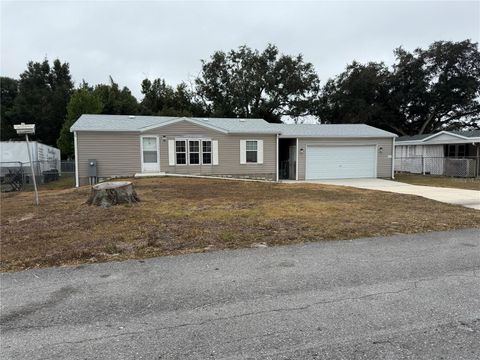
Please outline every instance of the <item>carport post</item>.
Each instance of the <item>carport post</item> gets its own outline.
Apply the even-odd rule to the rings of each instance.
[[[279,135],[277,132],[276,137],[276,162],[275,160],[276,166],[275,165],[276,170],[276,182],[279,182]]]
[[[295,168],[295,180],[297,181],[299,180],[298,175],[298,169],[299,147],[299,141],[297,136],[296,141],[296,151]]]
[[[392,140],[392,155],[391,167],[392,165],[391,172],[391,178],[394,179],[395,179],[395,158],[396,154],[395,143],[395,137],[393,137]]]

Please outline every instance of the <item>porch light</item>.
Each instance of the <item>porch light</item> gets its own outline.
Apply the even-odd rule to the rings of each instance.
[[[383,147],[379,147],[379,153],[383,153]]]
[[[162,141],[164,142],[168,139],[167,138],[164,134],[162,137]]]

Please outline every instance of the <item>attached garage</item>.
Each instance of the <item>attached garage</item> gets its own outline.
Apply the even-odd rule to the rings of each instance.
[[[321,146],[315,145],[313,146],[307,146],[306,155],[306,180],[327,179],[369,178],[376,178],[376,168],[377,150],[375,145],[341,146]]]
[[[392,133],[366,125],[356,124],[298,124],[294,126],[283,124],[277,126],[279,133],[279,179],[316,180],[367,178],[392,178],[394,163],[393,151],[396,135]],[[291,163],[295,172],[289,170]]]

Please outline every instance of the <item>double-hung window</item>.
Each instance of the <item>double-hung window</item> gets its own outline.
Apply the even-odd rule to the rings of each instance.
[[[199,146],[200,141],[198,140],[189,140],[189,164],[192,165],[196,165],[200,164],[200,144]]]
[[[206,140],[202,141],[202,164],[212,164],[212,142],[209,140]]]
[[[249,163],[257,163],[258,159],[258,142],[255,140],[247,140],[246,143],[246,162]]]
[[[180,165],[184,165],[187,164],[187,159],[186,155],[187,153],[186,144],[186,140],[176,140],[176,164]]]
[[[171,165],[211,165],[213,162],[213,151],[212,140],[195,139],[189,138],[183,139],[175,139],[175,163],[173,163],[173,157],[172,160]],[[172,150],[173,148],[173,142],[172,144]]]

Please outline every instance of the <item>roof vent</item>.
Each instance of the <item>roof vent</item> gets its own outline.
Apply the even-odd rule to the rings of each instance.
[[[205,121],[209,121],[209,119],[208,118],[204,118],[201,120]]]
[[[135,119],[135,117],[136,116],[132,115],[127,116],[130,118],[128,119]]]
[[[246,119],[239,119],[240,122],[246,122]]]

